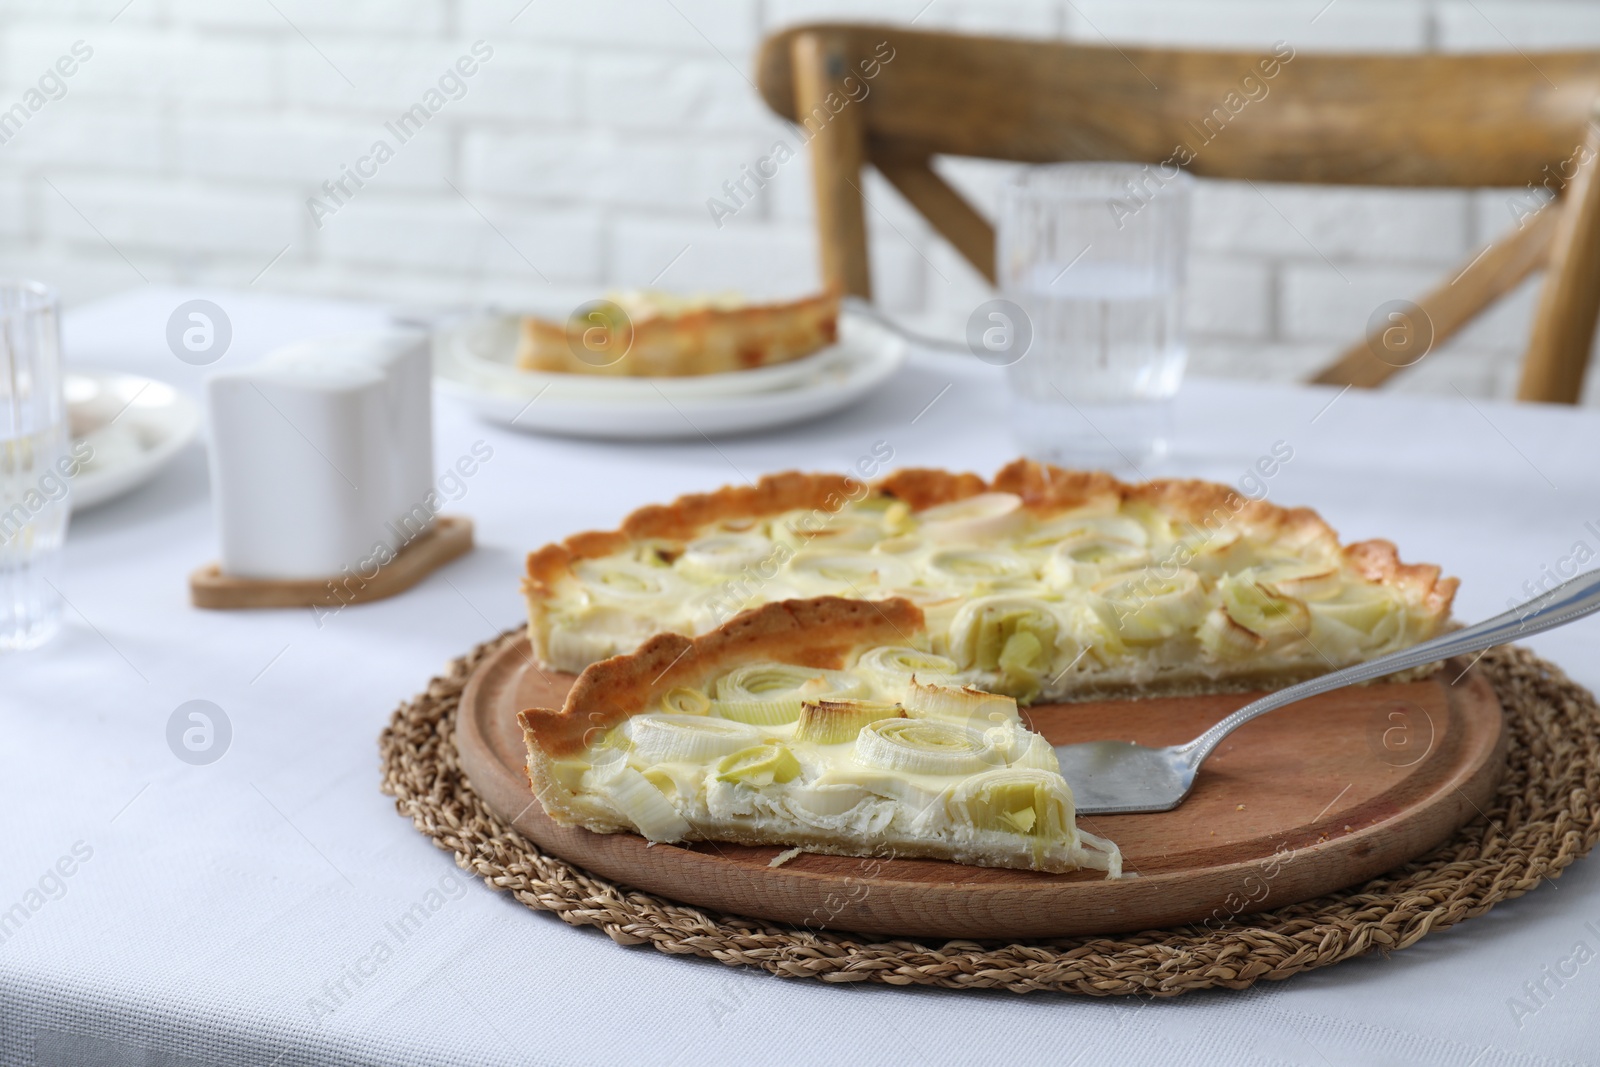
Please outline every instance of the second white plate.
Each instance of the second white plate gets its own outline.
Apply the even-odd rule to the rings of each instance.
[[[791,386],[804,380],[839,352],[837,344],[797,359],[736,372],[653,378],[544,372],[520,369],[514,364],[520,319],[502,313],[467,317],[439,328],[434,345],[436,365],[453,367],[453,377],[494,390],[536,392],[545,391],[551,399],[618,400],[651,400],[663,395],[673,399],[754,393]]]
[[[802,361],[806,371],[776,388],[730,394],[682,392],[659,388],[645,380],[633,380],[627,395],[576,395],[553,386],[488,378],[465,365],[443,337],[436,349],[436,374],[441,391],[461,399],[488,420],[522,430],[577,437],[638,440],[689,439],[747,432],[803,421],[847,407],[877,388],[903,364],[907,354],[906,342],[883,327],[862,317],[841,314],[839,343]],[[738,376],[763,373],[749,370]]]
[[[73,447],[79,453],[85,443],[93,451],[72,480],[72,509],[83,510],[122,495],[149,481],[196,436],[201,421],[198,406],[167,383],[132,375],[95,372],[70,372],[65,376],[64,393],[74,426]]]

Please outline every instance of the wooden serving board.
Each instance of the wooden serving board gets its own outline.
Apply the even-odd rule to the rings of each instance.
[[[1428,681],[1344,689],[1270,714],[1239,729],[1205,762],[1192,795],[1171,813],[1083,817],[1079,825],[1119,844],[1132,877],[1112,882],[1089,870],[1065,875],[967,866],[943,861],[802,855],[775,869],[766,866],[782,849],[715,843],[652,846],[632,834],[599,834],[553,823],[533,797],[524,772],[525,748],[514,715],[527,706],[559,707],[574,678],[537,670],[524,635],[480,664],[462,696],[456,729],[462,765],[474,789],[490,808],[545,850],[613,881],[701,907],[812,928],[924,937],[1007,939],[1116,933],[1191,923],[1213,923],[1316,897],[1368,879],[1430,850],[1488,807],[1504,766],[1506,735],[1501,708],[1485,677],[1455,661]],[[1032,726],[1056,745],[1104,738],[1168,745],[1191,739],[1251,698],[1252,693],[1040,706],[1024,710]]]

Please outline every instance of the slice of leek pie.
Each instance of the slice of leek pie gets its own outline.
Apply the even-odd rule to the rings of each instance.
[[[693,297],[677,297],[654,291],[616,292],[563,323],[529,316],[521,320],[515,365],[524,370],[605,376],[679,377],[734,372],[778,364],[804,357],[836,342],[838,334],[839,294],[833,290],[785,303],[752,304],[733,294]]]
[[[978,687],[1025,700],[1274,687],[1397,650],[1435,635],[1446,625],[1456,584],[1435,566],[1402,564],[1392,543],[1376,540],[1344,546],[1315,512],[1247,499],[1227,486],[1179,479],[1127,485],[1103,473],[1073,472],[1017,460],[988,483],[975,475],[903,469],[871,485],[847,476],[788,473],[634,512],[618,531],[580,534],[530,554],[526,583],[532,645],[543,665],[575,673],[597,660],[633,650],[655,633],[705,634],[743,609],[789,598],[831,595],[871,600],[903,596],[925,611],[931,651],[952,660]]]
[[[528,749],[528,774],[534,793],[553,820],[599,832],[636,832],[652,842],[713,841],[792,847],[829,854],[932,858],[976,865],[1062,872],[1091,867],[1119,877],[1122,863],[1116,846],[1076,827],[1072,791],[1060,774],[1052,746],[1022,723],[1015,700],[963,686],[968,677],[951,659],[928,651],[923,612],[905,599],[865,602],[826,597],[766,604],[697,639],[660,634],[635,652],[594,664],[581,674],[561,710],[526,710],[519,715]]]

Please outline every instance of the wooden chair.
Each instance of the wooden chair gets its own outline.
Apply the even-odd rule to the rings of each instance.
[[[1540,266],[1547,270],[1521,375],[1519,400],[1577,402],[1600,309],[1600,128],[1590,120],[1600,89],[1600,53],[1367,56],[1220,52],[1104,47],[924,32],[889,26],[819,24],[792,28],[766,39],[757,58],[759,91],[776,114],[803,125],[810,142],[823,273],[846,292],[871,298],[860,169],[870,161],[985,278],[995,280],[994,229],[929,163],[937,154],[1023,161],[1114,160],[1161,164],[1182,144],[1195,149],[1186,169],[1199,176],[1260,181],[1423,186],[1550,188],[1560,203],[1529,215],[1417,301],[1433,324],[1434,344],[1441,343]],[[1374,356],[1375,335],[1351,347],[1312,382],[1375,387],[1400,369]],[[1240,106],[1263,83],[1268,95]],[[1261,63],[1279,59],[1270,78]]]

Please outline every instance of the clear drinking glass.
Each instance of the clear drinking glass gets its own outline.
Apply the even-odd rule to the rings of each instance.
[[[1023,356],[1007,366],[1014,428],[1028,456],[1065,466],[1122,470],[1166,455],[1171,432],[1171,399],[1179,388],[1186,359],[1184,302],[1191,177],[1174,166],[1109,163],[1073,163],[1027,168],[1002,188],[998,234],[999,286],[1005,297],[1019,306],[1032,339]]]
[[[59,302],[54,290],[36,282],[0,280],[0,651],[36,648],[60,627],[61,603],[56,587],[60,555],[69,516],[68,461],[70,434],[63,394],[60,361]]]

